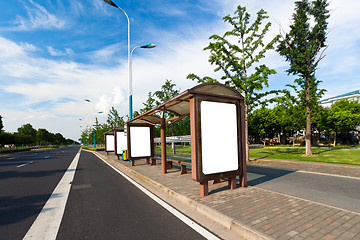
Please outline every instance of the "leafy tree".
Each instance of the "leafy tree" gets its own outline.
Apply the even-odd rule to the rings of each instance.
[[[252,112],[249,116],[249,131],[250,135],[256,136],[256,142],[263,141],[264,143],[264,138],[267,137],[273,137],[274,135],[274,131],[277,124],[277,117],[274,110],[263,107],[264,108],[257,109]]]
[[[141,114],[146,112],[150,110],[156,106],[155,103],[156,105],[156,99],[155,101],[154,96],[150,91],[148,94],[148,98],[144,104],[143,102],[144,108],[140,109],[140,112]]]
[[[48,132],[48,130],[40,128],[40,130],[39,128],[36,134],[36,140],[42,145],[46,145],[50,142],[52,141],[52,137],[50,132]]]
[[[14,142],[14,135],[10,133],[4,132],[0,132],[0,145],[11,144],[15,143]]]
[[[360,103],[356,101],[351,101],[344,99],[334,103],[328,111],[327,114],[326,123],[328,131],[334,134],[334,147],[336,144],[336,132],[345,132],[356,131],[356,129],[360,124]]]
[[[165,83],[161,86],[161,90],[156,91],[153,96],[158,97],[155,101],[156,105],[159,105],[176,96],[180,93],[180,91],[175,89],[173,89],[177,86],[170,80],[166,79]],[[179,121],[167,127],[167,136],[173,136],[177,135],[176,131],[175,130],[180,125]],[[175,116],[175,114],[168,112],[165,113],[165,118],[170,118]]]
[[[118,111],[117,111],[113,106],[109,112],[108,116],[107,121],[109,128],[110,129],[115,128],[115,127],[124,125],[124,121],[123,117],[119,115]]]
[[[57,145],[65,145],[67,140],[65,139],[61,133],[56,133],[54,136],[54,141],[53,143]]]
[[[35,142],[37,131],[37,130],[33,128],[33,126],[29,123],[23,125],[19,128],[18,129],[18,133],[21,135],[26,136],[30,136],[32,140],[32,142]]]
[[[225,32],[223,36],[216,35],[210,36],[211,43],[203,50],[210,50],[209,62],[217,67],[215,70],[216,72],[221,70],[224,74],[221,78],[228,85],[240,92],[245,97],[245,129],[246,155],[248,160],[248,114],[254,107],[258,105],[261,98],[272,92],[261,92],[265,86],[268,87],[268,76],[277,72],[263,64],[260,65],[260,60],[264,58],[267,51],[273,48],[279,37],[278,35],[268,43],[264,44],[264,38],[272,23],[268,22],[263,26],[263,21],[268,18],[266,11],[262,9],[257,12],[257,16],[254,22],[250,23],[250,16],[245,7],[238,6],[234,16],[227,15],[222,19],[233,27],[232,30]],[[194,74],[191,74],[186,78],[196,80],[200,83],[207,82],[218,82],[210,77],[200,78]]]
[[[328,46],[325,43],[326,39],[327,21],[329,14],[327,0],[315,0],[311,2],[308,0],[295,1],[295,12],[293,15],[293,22],[290,28],[290,32],[285,35],[279,45],[277,51],[291,64],[287,72],[298,77],[294,82],[298,85],[291,85],[297,92],[302,104],[306,110],[306,156],[312,156],[311,145],[311,115],[315,106],[325,91],[318,88],[320,82],[314,75],[320,61],[325,57],[324,52]],[[314,20],[315,25],[311,26],[311,20]]]
[[[171,82],[173,81],[171,80],[166,79],[165,83],[161,86],[161,90],[156,91],[154,94],[157,98],[156,102],[155,100],[156,105],[159,105],[168,100],[178,95],[180,91],[173,88],[177,85]]]

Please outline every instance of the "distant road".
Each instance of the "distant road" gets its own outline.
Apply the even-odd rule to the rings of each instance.
[[[0,154],[0,239],[22,239],[38,215],[60,180],[67,169],[71,161],[79,150],[79,147],[65,148],[5,154]]]
[[[260,166],[248,165],[248,181],[249,185],[276,192],[293,196],[312,201],[351,211],[360,213],[360,179],[357,178],[343,177],[332,175],[319,174],[301,171],[296,171],[281,169]]]

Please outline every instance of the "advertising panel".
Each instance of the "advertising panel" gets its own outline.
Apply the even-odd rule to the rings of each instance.
[[[106,147],[106,151],[109,152],[113,152],[115,147],[115,142],[114,135],[106,134],[105,137],[106,145],[105,143]]]

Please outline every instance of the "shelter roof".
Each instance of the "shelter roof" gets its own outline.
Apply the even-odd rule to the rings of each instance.
[[[201,95],[213,96],[225,98],[239,99],[242,100],[244,99],[239,92],[230,87],[223,84],[217,83],[203,83],[185,91],[163,103],[152,109],[130,120],[125,123],[136,122],[145,122],[154,125],[159,125],[161,121],[161,116],[158,114],[164,111],[168,111],[178,116],[177,118],[166,120],[168,121],[182,118],[190,114],[190,106],[189,102],[191,98],[198,94]]]
[[[116,127],[107,131],[107,132],[104,133],[106,134],[114,134],[115,131],[124,131],[124,126],[120,126]]]

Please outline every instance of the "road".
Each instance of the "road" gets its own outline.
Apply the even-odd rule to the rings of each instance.
[[[79,160],[66,205],[56,239],[200,239],[205,238],[191,228],[153,200],[91,153],[82,151]],[[51,195],[62,177],[69,171],[67,169],[78,151],[78,147],[45,151],[20,153],[3,155],[0,158],[1,169],[0,176],[0,239],[22,239],[27,233],[32,226],[43,213],[52,212],[53,208],[43,209],[46,203],[58,197]]]
[[[0,154],[0,239],[22,239],[38,215],[71,162],[79,148],[73,147],[71,148],[36,151],[15,153],[9,154]]]
[[[355,212],[360,213],[360,179],[356,178],[341,177],[333,175],[329,175],[317,174],[299,171],[294,171],[260,166],[248,165],[248,182],[249,186],[253,186],[272,191],[320,203]]]

